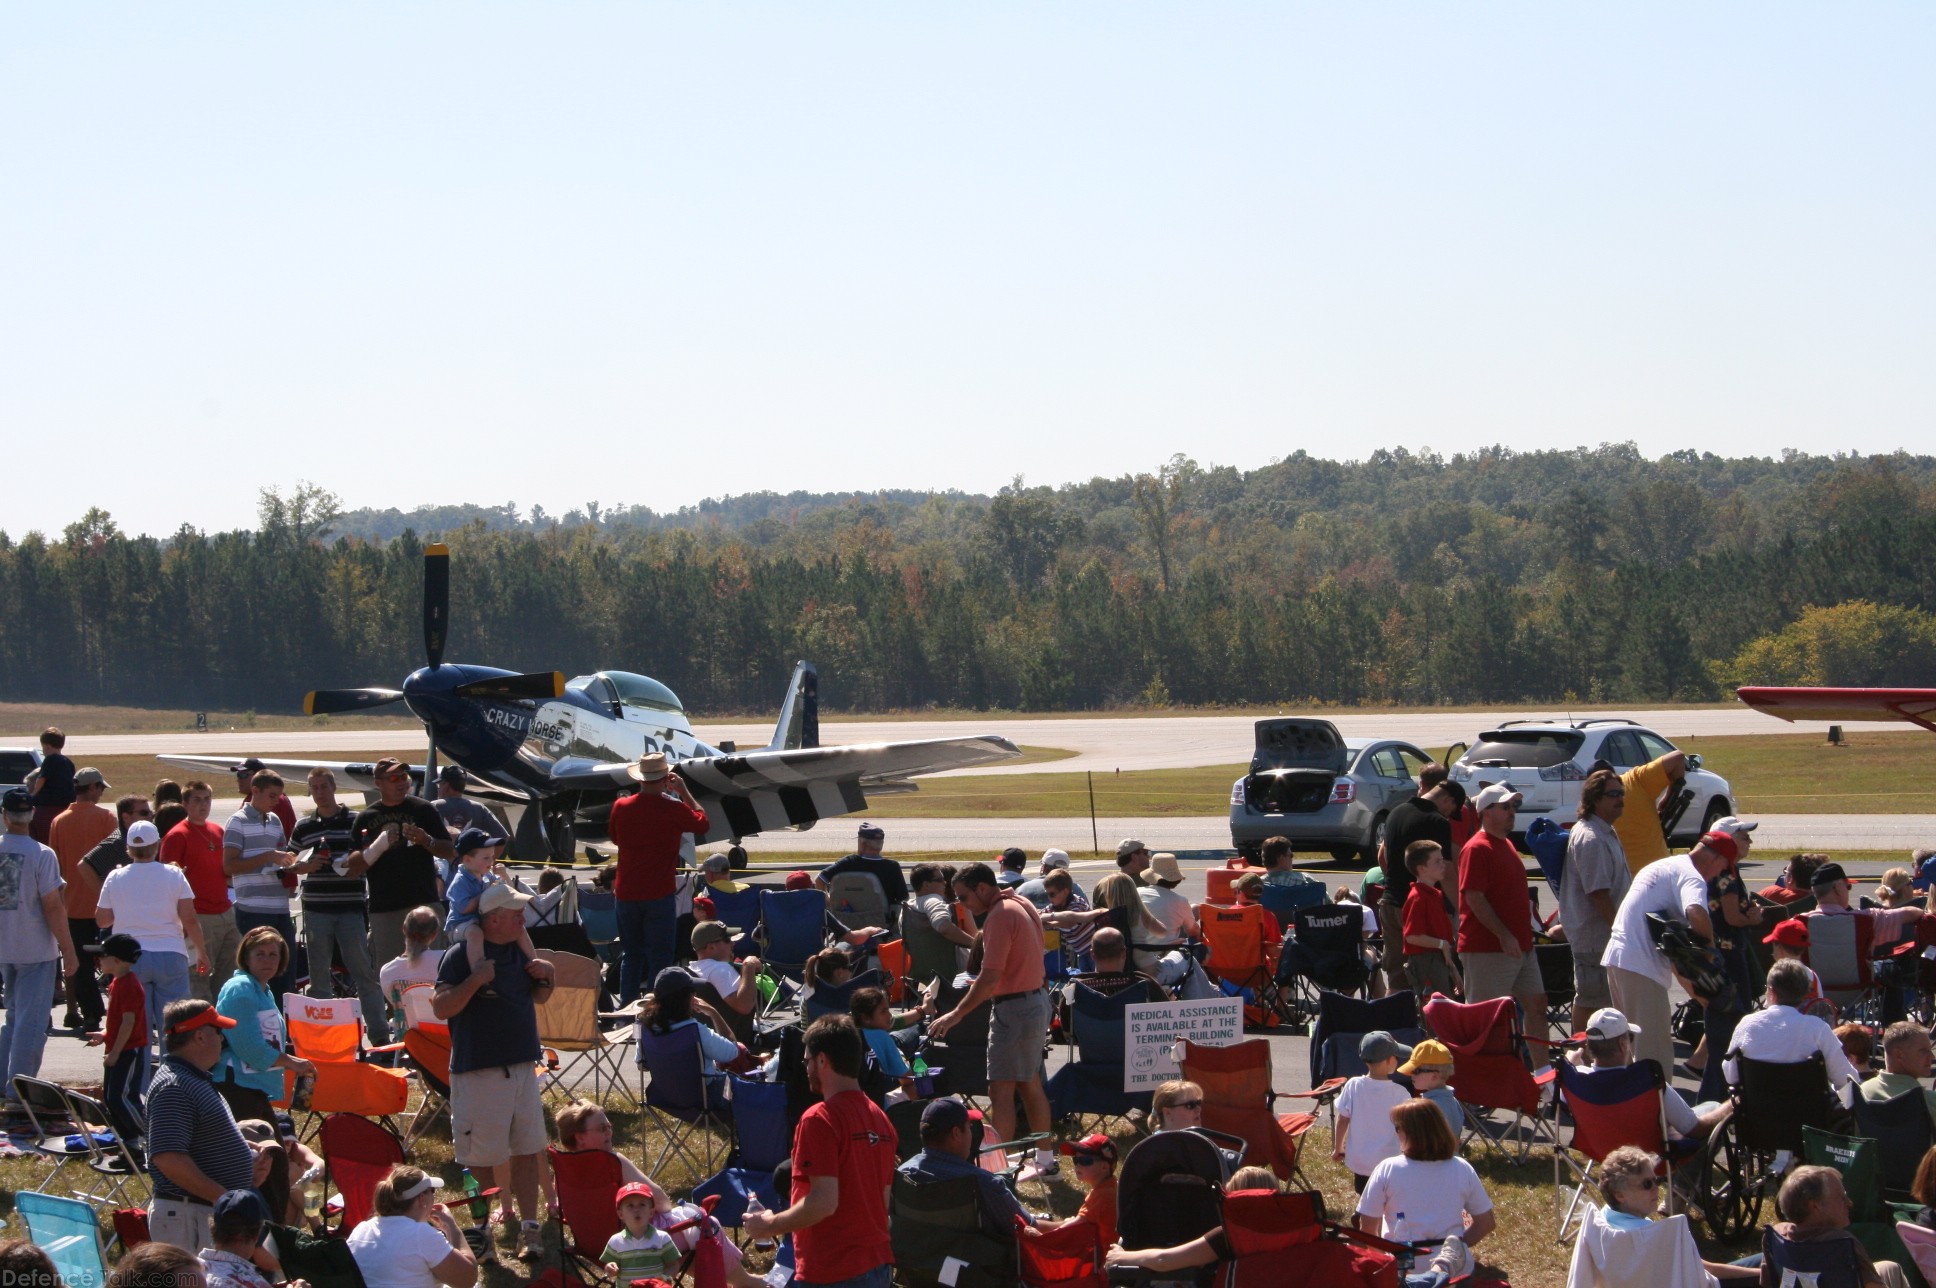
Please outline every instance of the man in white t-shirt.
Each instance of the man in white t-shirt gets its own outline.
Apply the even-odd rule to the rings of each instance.
[[[1141,878],[1143,883],[1137,890],[1147,912],[1163,929],[1152,942],[1173,945],[1201,937],[1201,931],[1189,900],[1177,891],[1184,879],[1175,854],[1164,852],[1153,855]]]
[[[1683,922],[1701,939],[1712,940],[1712,928],[1707,906],[1707,883],[1722,871],[1730,857],[1703,838],[1687,855],[1661,860],[1642,869],[1618,907],[1602,962],[1608,968],[1608,982],[1615,1006],[1638,1030],[1635,1052],[1638,1058],[1657,1061],[1664,1073],[1673,1069],[1673,1042],[1669,994],[1674,978],[1670,964],[1654,943],[1647,923],[1649,913]]]
[[[741,1015],[752,1015],[759,1001],[757,981],[763,963],[754,955],[736,964],[731,957],[733,932],[719,921],[706,921],[696,924],[690,937],[696,957],[690,967],[693,973],[712,986],[726,1005]]]

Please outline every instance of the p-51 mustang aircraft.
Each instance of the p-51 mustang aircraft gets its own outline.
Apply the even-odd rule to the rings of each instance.
[[[1019,756],[1016,745],[995,735],[822,747],[818,740],[816,671],[805,661],[797,663],[770,743],[754,752],[699,741],[678,698],[664,685],[643,675],[607,670],[570,679],[557,672],[521,674],[484,666],[443,662],[449,599],[449,552],[433,544],[425,552],[424,618],[427,665],[406,677],[402,687],[312,691],[304,701],[306,714],[354,712],[402,701],[423,722],[430,741],[425,765],[410,767],[421,791],[431,795],[440,753],[463,768],[474,781],[469,794],[508,806],[518,858],[570,863],[578,840],[601,839],[612,801],[636,787],[626,771],[644,753],[662,750],[684,778],[712,824],[703,844],[784,828],[806,829],[819,819],[864,810],[868,795],[916,791],[913,777]],[[263,759],[295,785],[318,763],[334,771],[342,788],[374,791],[373,764]],[[233,760],[163,754],[166,763],[224,773]]]

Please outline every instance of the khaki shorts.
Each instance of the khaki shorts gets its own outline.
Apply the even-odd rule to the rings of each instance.
[[[450,1104],[456,1161],[465,1166],[498,1167],[514,1157],[542,1154],[549,1142],[547,1126],[537,1075],[532,1064],[522,1064],[452,1074]]]
[[[1545,996],[1546,990],[1536,951],[1529,950],[1516,959],[1502,953],[1469,953],[1462,957],[1466,1001],[1473,1002],[1509,997]],[[1528,1028],[1537,1031],[1530,1016]]]
[[[1574,955],[1575,1004],[1589,1013],[1612,1005],[1612,997],[1607,968],[1599,963],[1604,949],[1595,951],[1587,957]]]
[[[987,1074],[989,1081],[1027,1082],[1036,1080],[1041,1074],[1049,1028],[1050,1006],[1048,993],[1038,990],[1025,996],[992,1004],[987,1047]]]

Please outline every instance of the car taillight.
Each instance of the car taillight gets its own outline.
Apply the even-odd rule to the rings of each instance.
[[[1472,776],[1472,768],[1462,763],[1455,763],[1450,769],[1448,775],[1451,780],[1463,782],[1469,780]]]
[[[1587,773],[1572,762],[1564,762],[1554,766],[1542,767],[1537,771],[1541,780],[1550,782],[1583,781]]]
[[[1244,806],[1248,804],[1245,788],[1245,779],[1239,779],[1233,785],[1230,797],[1230,806],[1235,807]]]
[[[1356,794],[1356,785],[1355,780],[1348,778],[1339,778],[1334,781],[1329,803],[1336,804],[1349,803],[1355,800]]]

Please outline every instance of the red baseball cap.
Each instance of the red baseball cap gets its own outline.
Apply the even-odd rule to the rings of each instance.
[[[1118,1161],[1118,1149],[1109,1137],[1101,1133],[1094,1133],[1076,1141],[1065,1141],[1058,1147],[1061,1154],[1073,1156],[1079,1153],[1096,1155],[1113,1165]]]
[[[1805,924],[1800,918],[1790,918],[1777,923],[1769,934],[1761,941],[1767,944],[1778,944],[1797,949],[1806,948],[1809,944],[1809,933]]]
[[[625,1202],[628,1198],[643,1197],[649,1202],[656,1203],[656,1196],[652,1186],[644,1183],[635,1182],[626,1184],[620,1187],[615,1196],[615,1210]]]
[[[812,888],[814,883],[812,875],[804,870],[796,870],[788,875],[785,879],[785,888],[789,890],[800,890]]]
[[[1732,862],[1739,858],[1739,847],[1734,835],[1725,831],[1716,830],[1705,833],[1700,839],[1699,844],[1721,855]]]

